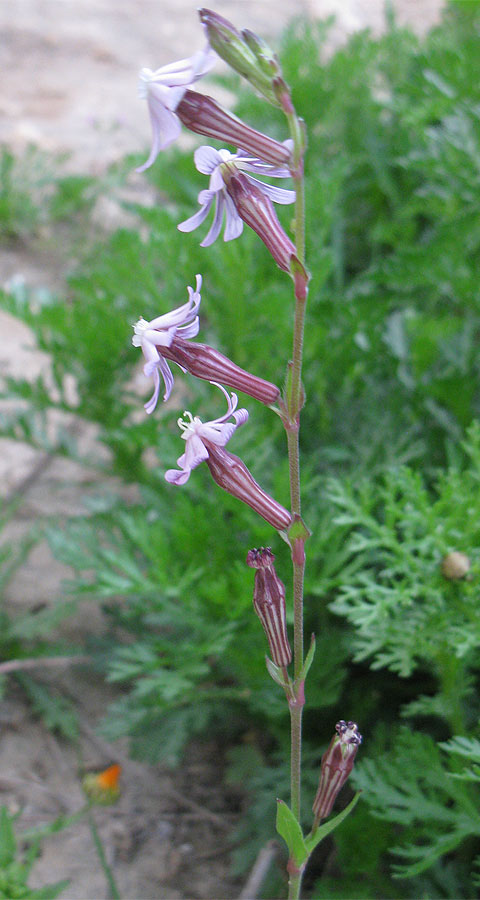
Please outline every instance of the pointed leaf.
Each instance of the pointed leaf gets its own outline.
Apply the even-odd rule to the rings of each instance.
[[[288,688],[289,686],[288,682],[285,679],[282,669],[272,662],[268,656],[265,656],[266,666],[269,673],[273,680],[279,685],[283,688]]]
[[[305,863],[309,855],[306,847],[301,828],[296,818],[288,806],[281,800],[277,800],[277,811],[276,828],[278,833],[285,841],[289,850],[290,857],[294,862],[299,869]]]
[[[288,531],[289,540],[293,543],[297,539],[305,541],[311,536],[311,531],[308,529],[303,520],[299,515],[295,515],[292,523]]]
[[[305,681],[314,657],[316,645],[315,637],[312,633],[310,646],[301,671],[298,681]]]
[[[362,793],[359,791],[347,807],[339,814],[318,828],[312,836],[308,836],[305,840],[305,845],[308,855],[310,855],[314,848],[346,818],[356,805]]]

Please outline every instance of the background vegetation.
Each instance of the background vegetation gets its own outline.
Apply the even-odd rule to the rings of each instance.
[[[473,897],[480,886],[480,739],[478,723],[480,532],[480,286],[480,9],[477,3],[454,3],[441,24],[422,40],[394,25],[378,40],[361,32],[326,62],[322,49],[329,26],[297,22],[284,34],[280,55],[296,104],[309,129],[307,189],[312,278],[305,363],[306,406],[303,414],[304,516],[314,535],[308,543],[307,632],[316,632],[318,645],[307,696],[305,810],[308,818],[321,755],[339,718],[356,719],[364,736],[353,780],[365,793],[354,813],[319,851],[305,888],[315,897]],[[137,161],[130,159],[101,183],[81,178],[36,180],[37,165],[24,167],[31,181],[14,173],[22,163],[3,151],[0,232],[7,241],[39,240],[40,222],[66,223],[84,235],[75,270],[59,295],[15,287],[1,295],[1,305],[33,327],[40,347],[52,355],[55,386],[10,379],[3,394],[18,401],[3,417],[3,433],[72,456],[81,455],[70,434],[45,428],[53,407],[95,423],[110,457],[103,470],[138,486],[138,502],[127,506],[115,493],[91,503],[85,514],[48,531],[55,555],[78,572],[62,602],[28,629],[6,620],[1,634],[4,657],[41,652],[56,639],[51,627],[87,598],[100,603],[108,623],[102,635],[92,634],[87,649],[105,678],[124,687],[119,698],[107,711],[102,728],[109,740],[128,733],[132,755],[177,765],[190,738],[207,733],[230,747],[225,779],[246,789],[245,816],[233,862],[240,872],[273,830],[275,796],[286,794],[287,720],[281,695],[264,673],[264,637],[251,609],[252,574],[243,563],[248,549],[275,540],[250,511],[219,491],[201,466],[181,491],[167,486],[162,475],[180,454],[176,418],[183,408],[215,414],[210,388],[185,377],[175,400],[151,418],[144,417],[131,377],[140,360],[130,344],[131,327],[141,314],[148,319],[184,301],[186,285],[201,271],[204,281],[200,339],[216,346],[240,365],[277,383],[283,379],[292,312],[286,285],[274,271],[266,251],[249,232],[236,242],[201,250],[197,235],[177,234],[175,224],[192,213],[201,184],[190,154],[177,149],[165,154],[147,174],[158,200],[152,207],[128,205],[134,223],[100,239],[88,231],[88,212],[99,193],[122,183]],[[243,398],[251,413],[250,425],[235,436],[235,448],[261,484],[283,503],[288,503],[284,435],[271,413]],[[277,114],[241,91],[236,113],[283,139]],[[442,575],[441,559],[455,549],[467,554],[472,564],[465,578],[451,580]],[[276,541],[277,570],[287,580],[287,550]],[[65,388],[72,374],[78,389],[74,404]],[[12,562],[7,550],[1,561],[7,575]],[[278,897],[274,880],[265,890]]]

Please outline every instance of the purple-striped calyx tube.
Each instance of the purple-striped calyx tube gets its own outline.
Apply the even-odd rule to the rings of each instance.
[[[255,569],[255,576],[253,602],[255,611],[259,618],[267,638],[272,659],[276,666],[284,668],[291,662],[292,654],[287,635],[286,622],[285,587],[275,571],[274,562],[275,558],[270,548],[263,548],[250,550],[247,555],[247,565]]]
[[[212,97],[187,89],[176,109],[176,114],[184,126],[193,132],[228,143],[245,151],[271,165],[277,166],[288,165],[291,159],[293,146],[290,140],[282,143],[256,130],[219,105]]]
[[[206,422],[188,412],[178,422],[185,445],[185,451],[177,460],[178,469],[170,469],[164,475],[168,482],[177,485],[184,485],[188,480],[192,470],[202,462],[206,463],[214,480],[220,487],[252,508],[271,525],[279,531],[285,531],[290,525],[292,520],[291,515],[286,509],[259,486],[241,459],[225,450],[225,446],[236,430],[248,420],[248,413],[246,409],[237,409],[238,399],[234,392],[229,396],[221,384],[216,384],[227,400],[227,410],[224,415],[213,420]]]
[[[240,368],[227,357],[208,345],[188,341],[180,336],[175,336],[170,346],[162,348],[163,356],[176,363],[183,369],[198,378],[212,382],[220,383],[241,391],[260,401],[268,406],[276,403],[281,392],[277,386]]]
[[[278,219],[270,198],[276,200],[271,188],[269,195],[265,189],[265,185],[260,186],[258,182],[254,183],[233,166],[224,166],[222,172],[228,197],[232,200],[238,217],[256,232],[265,245],[280,268],[286,272],[290,272],[292,263],[292,257],[296,258],[296,250],[295,246],[282,227]],[[292,196],[292,203],[294,198],[294,192],[290,192]],[[276,188],[277,194],[280,189]]]
[[[357,724],[351,721],[340,720],[335,726],[336,732],[322,758],[321,765],[321,771],[319,785],[313,805],[313,809],[316,824],[330,814],[335,800],[340,790],[348,778],[353,768],[355,757],[362,740]]]
[[[250,157],[240,150],[233,154],[224,148],[220,150],[204,145],[195,150],[194,159],[197,170],[209,176],[209,187],[198,194],[200,209],[192,216],[178,225],[178,229],[183,232],[191,232],[203,223],[213,205],[214,213],[212,225],[199,246],[206,247],[212,244],[219,236],[225,218],[224,240],[229,241],[240,236],[243,230],[243,219],[255,230],[270,249],[268,241],[259,230],[267,228],[269,236],[276,223],[281,230],[271,201],[282,204],[292,204],[295,200],[295,191],[289,190],[265,183],[253,177],[252,173],[278,178],[290,177],[290,169],[284,165],[279,166],[268,164],[264,160]],[[228,185],[235,175],[242,178],[242,184],[246,193],[250,187],[254,197],[265,199],[262,221],[256,227],[242,211],[236,209],[236,202]],[[296,250],[290,241],[288,248],[288,271],[290,263],[290,255]]]

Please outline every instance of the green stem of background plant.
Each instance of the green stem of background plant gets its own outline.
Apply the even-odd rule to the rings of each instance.
[[[291,512],[294,517],[301,517],[301,492],[299,444],[300,410],[302,403],[302,371],[304,327],[306,304],[306,290],[300,291],[295,280],[295,304],[290,393],[291,404],[289,412],[291,417],[287,431],[287,441],[289,465]],[[294,114],[287,115],[294,144],[294,157],[295,171],[293,175],[296,191],[295,220],[295,245],[299,262],[304,266],[305,262],[305,208],[303,166],[300,122]],[[301,809],[301,774],[303,686],[296,685],[298,703],[290,703],[291,731],[291,808],[296,818],[300,821]],[[302,551],[299,556],[293,550],[294,656],[294,679],[299,678],[303,665],[303,593],[305,561]],[[301,873],[291,873],[289,880],[289,900],[296,900],[300,897]]]

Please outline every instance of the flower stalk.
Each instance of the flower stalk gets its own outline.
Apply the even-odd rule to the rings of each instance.
[[[305,260],[305,205],[304,158],[306,143],[304,123],[297,115],[277,58],[264,41],[248,30],[240,32],[227,20],[209,9],[198,11],[209,42],[204,50],[191,57],[153,72],[142,70],[142,92],[148,103],[153,133],[152,150],[142,170],[152,163],[159,151],[177,137],[181,124],[194,132],[227,142],[238,148],[236,153],[207,146],[198,147],[194,155],[196,169],[209,177],[208,188],[198,193],[199,210],[177,226],[181,232],[191,232],[203,224],[212,210],[213,220],[200,246],[208,247],[222,234],[226,242],[240,237],[245,223],[257,234],[279,267],[293,282],[293,326],[292,347],[283,395],[275,385],[240,368],[216,349],[189,340],[198,333],[201,277],[197,276],[196,289],[188,287],[189,302],[150,322],[140,319],[134,327],[133,343],[141,348],[145,358],[144,374],[154,379],[154,394],[146,405],[147,413],[154,410],[163,378],[167,400],[174,381],[167,362],[175,362],[184,372],[217,385],[227,400],[226,414],[206,422],[186,411],[178,421],[186,451],[177,459],[178,468],[164,473],[168,483],[183,486],[197,466],[204,461],[217,485],[247,505],[279,532],[291,548],[293,609],[293,653],[288,639],[285,588],[274,567],[274,556],[269,548],[248,551],[247,564],[255,569],[253,604],[267,638],[271,659],[267,656],[267,670],[275,682],[285,690],[291,721],[290,808],[280,800],[277,829],[289,846],[289,900],[299,899],[303,873],[313,846],[301,833],[302,714],[305,701],[305,681],[314,655],[315,637],[304,659],[303,602],[306,558],[305,543],[310,534],[302,518],[299,433],[301,412],[305,399],[302,383],[303,348],[309,277]],[[223,385],[238,389],[279,412],[285,429],[289,472],[290,511],[259,487],[243,461],[225,448],[237,428],[248,422],[247,409],[237,409],[237,395],[227,393]],[[222,108],[216,101],[191,89],[193,84],[211,69],[213,50],[269,101],[284,112],[291,137],[282,143],[262,134]],[[314,822],[311,838],[323,817],[329,815],[338,792],[350,773],[361,738],[355,723],[341,721],[336,725],[336,733],[322,759],[320,782],[313,806]],[[296,204],[291,237],[284,231],[272,204]],[[293,192],[261,181],[253,175],[293,179]],[[293,674],[287,671],[293,661]]]

